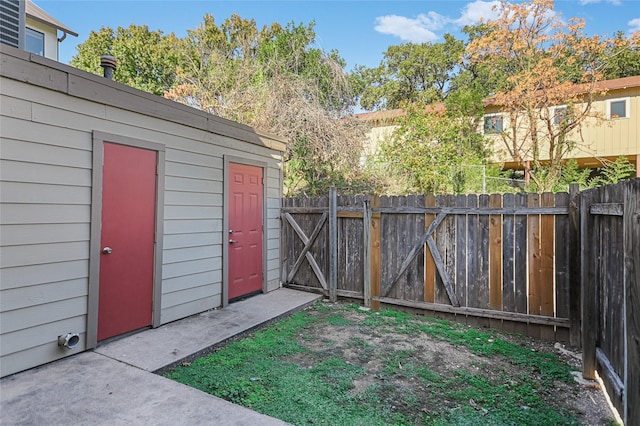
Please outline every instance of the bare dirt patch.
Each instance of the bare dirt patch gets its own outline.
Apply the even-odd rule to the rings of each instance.
[[[580,384],[564,376],[562,371],[543,371],[558,368],[526,361],[538,355],[547,354],[578,371],[581,367],[579,355],[560,345],[487,329],[474,331],[469,326],[454,325],[458,328],[451,338],[443,325],[442,332],[430,333],[420,323],[431,324],[430,320],[413,317],[418,321],[383,313],[366,312],[352,305],[324,303],[308,312],[319,319],[308,326],[297,336],[299,343],[309,349],[289,356],[287,360],[310,369],[322,359],[339,358],[354,366],[362,368],[363,373],[353,381],[352,395],[362,395],[374,388],[381,403],[411,419],[420,419],[424,422],[456,412],[471,419],[482,419],[485,415],[488,423],[501,425],[491,415],[494,410],[501,409],[518,420],[519,413],[534,409],[536,397],[558,412],[570,414],[581,424],[590,425],[616,424],[597,383]],[[469,341],[456,342],[457,331],[464,332],[466,328],[472,331]],[[484,352],[483,346],[498,345],[497,349]],[[520,392],[521,396],[505,397],[505,392]],[[525,350],[514,353],[510,348],[512,344]],[[481,424],[471,420],[468,424]]]

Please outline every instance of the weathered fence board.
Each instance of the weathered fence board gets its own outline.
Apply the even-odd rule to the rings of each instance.
[[[514,312],[521,313],[528,313],[527,274],[527,245],[528,227],[527,229],[528,219],[526,215],[514,215],[515,226],[514,227],[514,242],[515,246],[514,253],[514,272],[515,294],[515,301]],[[527,194],[519,193],[515,197],[515,201],[516,209],[523,209],[527,207]],[[527,335],[528,331],[528,327],[526,323],[517,323],[513,331]]]
[[[570,304],[569,286],[570,284],[569,265],[571,249],[565,250],[561,249],[570,242],[569,216],[558,215],[554,217],[555,223],[556,242],[559,246],[555,253],[555,263],[552,268],[555,272],[555,302],[556,316],[569,319],[570,315],[569,302]],[[569,193],[558,193],[556,196],[556,206],[568,207],[569,203]],[[565,342],[570,341],[569,329],[556,329],[558,339]]]
[[[540,314],[544,316],[554,316],[555,309],[554,302],[555,290],[553,285],[555,272],[554,269],[555,245],[556,239],[554,238],[555,230],[554,216],[550,215],[541,215],[541,228],[540,226],[541,235],[540,246],[541,244],[540,299]],[[555,340],[555,331],[553,327],[547,326],[541,326],[540,331],[542,340]],[[541,205],[544,207],[555,207],[555,195],[552,193],[543,193],[541,199]]]
[[[475,284],[478,295],[477,307],[481,309],[489,309],[489,254],[487,249],[490,248],[489,241],[489,214],[478,214],[478,221],[477,261],[478,269],[478,273]],[[489,195],[481,194],[478,198],[478,206],[482,209],[488,209],[489,205]],[[486,318],[479,318],[477,324],[484,327],[489,327],[489,320]]]
[[[489,215],[489,241],[490,245],[489,262],[489,269],[490,273],[489,284],[489,305],[490,309],[498,311],[502,310],[502,230],[502,223],[500,215]],[[502,197],[498,194],[492,194],[489,199],[489,205],[493,208],[498,208],[502,207]],[[499,329],[502,328],[502,320],[492,319],[490,322],[490,327]]]
[[[514,233],[515,219],[514,215],[502,215],[502,310],[509,312],[515,312],[515,277],[514,270],[515,262],[514,258],[515,242]],[[513,194],[504,194],[502,201],[503,207],[508,208],[514,208],[515,204],[515,198]],[[503,321],[503,328],[507,331],[515,331],[516,324],[510,321]]]
[[[467,291],[467,268],[466,259],[468,258],[467,253],[467,243],[468,239],[467,230],[467,217],[463,215],[456,215],[455,220],[456,250],[455,258],[456,266],[455,282],[456,286],[456,295],[461,306],[468,306]],[[458,208],[462,208],[466,207],[467,201],[467,197],[463,195],[457,195],[455,201],[455,206]]]
[[[425,264],[425,273],[424,290],[425,294],[424,301],[432,303],[435,302],[436,265],[430,249],[427,245],[425,248],[425,254],[424,258]],[[424,232],[427,232],[429,228],[436,218],[436,214],[425,214],[425,223]],[[436,207],[436,198],[434,195],[430,194],[425,197],[425,208]]]

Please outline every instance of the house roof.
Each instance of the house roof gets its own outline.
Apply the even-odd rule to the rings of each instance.
[[[634,76],[602,81],[596,83],[596,90],[606,90],[625,89],[631,87],[636,87],[640,86],[640,75],[636,75],[638,76]]]
[[[54,18],[35,4],[30,0],[26,0],[26,16],[34,20],[51,26],[58,30],[70,35],[77,37],[78,34]]]
[[[355,118],[362,121],[371,122],[380,122],[391,121],[396,118],[406,116],[406,111],[400,108],[397,109],[385,110],[365,113],[355,114]],[[436,103],[430,105],[425,108],[425,112],[441,112],[445,111],[445,107],[443,103]]]
[[[573,94],[579,95],[590,92],[592,90],[598,92],[623,89],[640,86],[640,75],[635,76],[625,77],[622,78],[598,81],[592,88],[589,83],[574,85]],[[491,96],[483,99],[484,106],[494,106],[498,105],[495,101],[495,97]]]
[[[391,110],[383,110],[372,112],[362,113],[354,115],[356,119],[363,121],[372,121],[377,122],[389,120],[406,115],[406,112],[402,109],[393,109]]]

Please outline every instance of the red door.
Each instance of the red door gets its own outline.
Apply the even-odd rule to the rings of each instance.
[[[102,211],[100,277],[99,286],[98,341],[148,326],[152,324],[153,279],[155,223],[156,193],[156,169],[157,155],[154,151],[115,144],[104,143]]]
[[[229,174],[229,232],[228,236],[229,252],[229,300],[262,290],[262,247],[263,197],[262,168],[240,164],[230,163]]]

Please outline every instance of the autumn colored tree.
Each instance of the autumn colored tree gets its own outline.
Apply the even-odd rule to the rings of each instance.
[[[120,27],[114,29],[107,27],[103,27],[98,31],[91,31],[87,40],[77,46],[77,54],[73,56],[70,65],[100,75],[104,72],[100,66],[100,56],[105,55],[115,56],[118,65],[114,73],[114,80],[145,91],[161,95],[173,85],[176,77],[178,56],[176,49],[179,40],[172,34],[165,35],[162,31],[152,31],[146,26],[139,26],[131,24],[128,28]]]
[[[472,40],[467,47],[468,60],[473,64],[485,64],[493,62],[509,65],[500,69],[505,71],[505,87],[490,98],[490,102],[500,108],[504,120],[498,136],[511,158],[523,167],[539,191],[551,190],[560,179],[563,164],[568,153],[580,143],[576,136],[581,125],[587,117],[598,117],[591,108],[594,97],[602,93],[597,90],[597,83],[605,77],[603,64],[607,62],[607,52],[619,44],[615,39],[609,40],[596,36],[587,37],[583,32],[584,21],[579,19],[564,20],[553,10],[553,0],[535,0],[515,4],[502,0],[498,7],[499,17],[495,20],[484,23],[484,31]],[[562,105],[567,107],[560,110],[553,107]],[[636,46],[638,35],[631,43]]]

